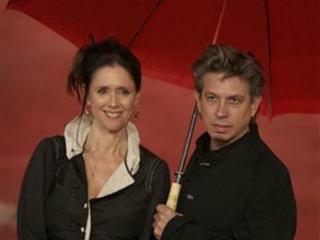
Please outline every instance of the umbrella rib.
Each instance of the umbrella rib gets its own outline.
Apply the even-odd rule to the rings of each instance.
[[[148,14],[144,20],[141,25],[133,35],[131,39],[128,44],[129,49],[130,48],[132,44],[144,28],[150,19],[151,17],[158,8],[162,2],[164,0],[158,0],[157,2]]]
[[[212,44],[216,44],[217,42],[221,27],[223,18],[224,16],[225,11],[227,3],[227,0],[224,0],[223,2],[222,9],[221,9],[217,25],[216,29],[212,43]]]
[[[271,37],[270,20],[268,0],[264,0],[265,13],[266,25],[267,34],[267,38],[268,60],[268,69],[269,73],[268,75],[269,79],[268,90],[268,102],[267,100],[268,105],[269,115],[273,116],[272,101],[272,75],[271,77],[272,69],[272,64],[271,60],[272,55],[271,46]]]

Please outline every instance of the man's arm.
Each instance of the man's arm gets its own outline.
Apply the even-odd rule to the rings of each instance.
[[[200,240],[268,240],[292,240],[295,234],[296,222],[296,211],[295,202],[289,176],[285,170],[285,175],[281,174],[281,177],[270,173],[270,171],[261,171],[258,175],[254,185],[253,185],[245,208],[242,222],[239,222],[239,226],[229,233],[216,232],[198,224],[193,221],[172,211],[164,205],[160,205],[156,208],[158,212],[155,216],[154,227],[154,233],[157,239],[166,240],[183,240],[191,240],[195,239]]]
[[[170,240],[174,239],[177,240],[181,239],[186,240],[192,239],[203,240],[209,240],[213,239],[215,240],[219,240],[236,239],[234,238],[230,238],[223,234],[218,233],[214,233],[200,226],[195,224],[190,220],[186,218],[181,214],[175,212],[166,206],[161,204],[157,206],[157,213],[154,217],[154,225],[153,223],[154,230],[154,234],[158,240]]]

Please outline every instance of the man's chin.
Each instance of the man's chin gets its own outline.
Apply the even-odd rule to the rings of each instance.
[[[211,139],[220,145],[223,145],[229,142],[228,138],[225,138],[217,136],[213,138]]]
[[[224,131],[218,131],[214,130],[216,131],[210,131],[209,134],[211,139],[217,141],[228,141],[229,137],[229,136],[228,132]]]
[[[226,146],[230,143],[230,139],[226,137],[215,135],[213,136],[215,137],[211,137],[211,141],[210,146],[212,150],[217,150]]]

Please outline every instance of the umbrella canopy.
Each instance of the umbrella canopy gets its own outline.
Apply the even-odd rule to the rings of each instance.
[[[189,88],[193,86],[191,76],[191,64],[206,46],[211,43],[217,26],[220,13],[226,0],[202,0],[192,1],[178,0],[174,1],[164,0],[160,1],[150,0],[88,1],[70,0],[66,1],[46,0],[10,0],[7,8],[22,11],[46,25],[66,38],[77,46],[87,43],[88,35],[92,34],[97,41],[112,35],[127,43],[140,58],[145,75],[152,78]],[[218,42],[232,45],[238,48],[253,52],[261,62],[264,67],[266,76],[268,80],[264,98],[264,112],[269,105],[269,112],[273,115],[281,113],[295,112],[316,113],[320,112],[319,80],[320,75],[318,69],[320,56],[318,23],[319,17],[317,13],[319,5],[318,0],[311,0],[304,2],[297,0],[270,1],[245,0],[241,1],[227,1],[225,12],[222,22]]]

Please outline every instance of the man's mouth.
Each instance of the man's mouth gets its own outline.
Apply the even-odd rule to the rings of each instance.
[[[216,132],[220,133],[224,133],[225,132],[231,127],[229,124],[213,124],[214,128],[215,128]]]

